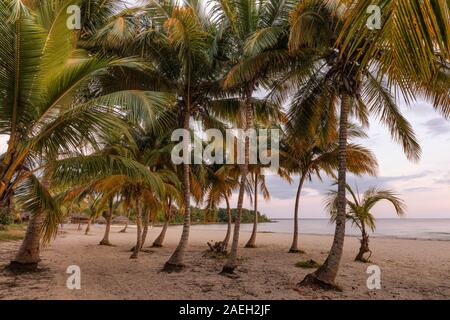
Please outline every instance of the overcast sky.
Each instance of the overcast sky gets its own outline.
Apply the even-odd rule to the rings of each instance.
[[[391,140],[389,132],[374,119],[369,130],[369,138],[360,142],[375,153],[379,163],[379,172],[378,177],[349,177],[349,183],[353,186],[357,184],[359,190],[363,191],[370,186],[380,186],[392,188],[398,192],[407,203],[408,208],[406,217],[413,218],[450,218],[450,123],[437,114],[430,105],[424,102],[418,102],[409,107],[403,106],[404,114],[412,124],[422,147],[423,154],[419,163],[413,163],[407,160],[402,151],[401,147]],[[295,193],[297,189],[298,179],[291,185],[276,177],[268,177],[268,185],[273,199],[267,202],[260,201],[261,211],[272,217],[289,217],[293,215]],[[325,178],[322,183],[316,179],[306,183],[300,205],[300,213],[301,217],[318,218],[326,218],[327,216],[323,210],[323,195],[330,187],[331,181]],[[375,208],[375,212],[379,218],[395,217],[395,213],[389,205],[380,204]]]

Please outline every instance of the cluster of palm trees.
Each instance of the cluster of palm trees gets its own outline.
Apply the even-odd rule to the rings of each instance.
[[[299,175],[292,253],[298,251],[298,213],[302,185],[314,175],[326,174],[337,179],[337,197],[332,209],[336,227],[333,245],[324,264],[304,279],[303,284],[334,285],[342,254],[346,219],[346,173],[376,174],[376,159],[369,150],[350,140],[364,137],[372,115],[387,126],[394,140],[400,144],[409,160],[419,160],[420,149],[411,126],[401,113],[398,103],[402,96],[409,104],[419,95],[428,98],[443,116],[450,116],[448,88],[449,54],[449,14],[447,1],[359,0],[184,0],[149,0],[136,7],[127,7],[124,0],[3,0],[0,6],[0,134],[8,137],[7,149],[0,157],[0,214],[7,213],[14,204],[32,214],[22,246],[11,264],[13,268],[37,267],[40,239],[47,242],[56,235],[59,224],[73,205],[91,196],[93,212],[105,212],[106,232],[101,244],[108,245],[112,213],[120,204],[126,212],[134,211],[137,227],[136,243],[131,257],[137,258],[145,240],[150,221],[159,211],[163,213],[168,224],[174,207],[183,211],[184,221],[179,244],[163,268],[169,271],[182,269],[189,237],[191,202],[204,203],[211,211],[225,200],[229,215],[228,230],[223,242],[232,244],[222,273],[234,272],[237,264],[241,216],[245,192],[253,196],[255,213],[253,231],[247,247],[256,246],[258,192],[269,196],[261,166],[249,164],[249,140],[245,145],[245,163],[237,165],[215,164],[174,165],[169,159],[173,144],[169,135],[176,128],[191,130],[192,119],[204,128],[279,128],[282,132],[278,175],[290,181],[293,175]],[[366,28],[367,5],[380,5],[383,22],[380,30]],[[67,28],[67,8],[72,5],[80,6],[81,30]],[[230,196],[237,192],[237,213],[231,240]],[[164,229],[154,246],[163,245]]]

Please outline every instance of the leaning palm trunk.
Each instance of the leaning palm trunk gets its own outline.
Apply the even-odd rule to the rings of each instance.
[[[150,215],[148,211],[146,211],[144,215],[144,225],[142,234],[142,238],[140,248],[141,250],[144,245],[147,237],[149,227],[150,219]]]
[[[336,225],[334,238],[332,246],[328,256],[323,265],[312,274],[308,274],[300,284],[313,285],[318,285],[324,287],[330,288],[335,288],[335,281],[343,251],[345,234],[346,212],[346,155],[348,128],[349,101],[350,97],[346,94],[342,94],[341,99],[340,125],[339,130],[338,172],[338,188]]]
[[[119,233],[126,233],[128,225],[128,221],[130,217],[130,210],[127,210],[127,220],[123,229],[120,230]]]
[[[154,241],[152,245],[152,247],[162,247],[169,224],[169,222],[167,218],[166,218],[164,222],[164,224],[160,233],[156,239]]]
[[[231,234],[232,218],[231,214],[231,210],[228,197],[229,196],[225,195],[225,199],[227,208],[227,231],[225,237],[223,241],[223,247],[226,248],[228,246]]]
[[[249,140],[250,139],[246,138],[245,145],[245,163],[240,166],[240,182],[236,216],[231,251],[228,259],[224,265],[221,273],[234,273],[234,271],[237,266],[238,249],[241,218],[244,197],[245,189],[246,178],[248,173],[249,155]],[[253,107],[252,103],[251,90],[247,90],[246,95],[245,125],[245,129],[252,128],[253,124]]]
[[[355,261],[366,262],[368,262],[372,253],[372,252],[369,247],[369,236],[366,232],[364,223],[362,223],[362,237],[360,240],[360,248],[358,253],[356,257],[355,256]],[[366,258],[363,256],[367,253],[370,255]]]
[[[40,261],[40,242],[41,236],[45,215],[44,213],[39,213],[31,216],[28,224],[26,233],[19,250],[14,259],[10,262],[9,269],[15,271],[32,271],[36,270]]]
[[[88,220],[85,230],[85,235],[89,235],[88,234],[90,231],[90,229],[93,217],[92,219],[92,217]]]
[[[254,199],[254,215],[253,228],[251,236],[249,240],[245,246],[247,248],[256,248],[256,240],[258,221],[258,213],[257,209],[258,197],[258,176],[255,172]]]
[[[111,226],[112,219],[113,213],[113,206],[112,199],[110,199],[108,205],[108,212],[106,217],[106,221],[104,237],[103,238],[100,242],[99,245],[105,245],[110,246],[111,244],[109,237]]]
[[[142,236],[142,215],[140,207],[138,197],[136,200],[136,216],[137,234],[136,243],[133,249],[133,252],[129,259],[137,259],[138,257],[141,246]]]
[[[181,270],[184,266],[183,262],[185,253],[189,238],[190,224],[190,165],[187,163],[183,163],[183,181],[182,185],[184,196],[184,220],[182,234],[178,245],[176,249],[170,258],[165,264],[163,269],[166,271]],[[189,131],[190,112],[189,114],[189,108],[186,112],[184,120],[184,129]]]
[[[300,252],[300,250],[298,244],[298,215],[300,198],[301,192],[306,176],[307,175],[302,173],[298,187],[296,198],[294,216],[294,225],[293,240],[291,246],[289,250],[289,253],[296,253]]]

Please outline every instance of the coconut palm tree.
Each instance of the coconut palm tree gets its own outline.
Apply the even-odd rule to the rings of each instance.
[[[261,192],[265,200],[270,200],[270,194],[267,188],[266,183],[265,177],[262,173],[262,169],[261,166],[253,165],[249,165],[249,170],[251,173],[252,177],[251,181],[253,185],[252,189],[253,197],[252,199],[254,207],[254,211],[252,232],[250,237],[246,244],[245,243],[245,248],[256,248],[256,240],[258,221],[258,193]]]
[[[356,193],[348,184],[346,188],[351,197],[350,199],[347,199],[347,220],[349,221],[361,231],[360,248],[355,260],[355,261],[368,262],[372,253],[372,252],[369,248],[369,235],[367,229],[368,228],[375,232],[375,218],[372,212],[373,207],[379,202],[385,200],[392,204],[398,216],[404,215],[406,207],[404,202],[400,199],[396,193],[391,190],[382,188],[372,187],[365,191],[361,197],[356,189]],[[331,222],[335,223],[337,210],[337,194],[334,190],[329,192],[325,201],[325,207],[330,212],[331,218]],[[367,258],[363,257],[366,253],[370,253]]]
[[[232,193],[238,186],[239,168],[233,165],[216,165],[218,164],[209,166],[208,171],[207,186],[205,186],[206,192],[205,199],[206,205],[208,210],[215,210],[220,202],[225,201],[227,213],[227,231],[222,243],[223,248],[227,249],[231,235],[232,219],[230,203],[229,198],[231,197]]]
[[[274,70],[279,61],[286,58],[286,52],[277,50],[280,40],[288,35],[288,14],[294,5],[293,1],[270,0],[266,1],[242,0],[222,0],[214,2],[213,10],[222,24],[222,28],[227,35],[226,39],[230,45],[226,47],[231,67],[224,81],[224,87],[228,89],[235,87],[240,88],[239,95],[241,99],[241,109],[242,119],[240,127],[245,130],[253,128],[255,113],[254,92],[269,73]],[[230,255],[223,268],[222,273],[233,273],[237,265],[240,225],[245,189],[245,183],[247,179],[249,159],[249,140],[245,138],[245,163],[240,166],[240,183],[237,206],[237,212]]]
[[[423,95],[433,102],[434,107],[446,117],[450,117],[450,98],[448,94],[449,60],[449,39],[450,35],[449,12],[449,1],[435,1],[431,0],[419,1],[384,0],[355,0],[349,1],[352,9],[347,12],[344,25],[339,40],[349,52],[360,51],[363,66],[371,63],[371,57],[379,57],[382,73],[388,73],[396,79],[408,101],[413,101],[417,95]],[[378,7],[381,17],[379,29],[366,27],[368,17],[367,10],[369,6]],[[364,50],[359,50],[357,43],[371,37],[371,42],[364,41]]]
[[[326,119],[331,123],[331,118],[336,114],[334,110],[340,103],[339,124],[338,188],[339,198],[335,234],[332,247],[324,264],[313,273],[308,275],[301,284],[306,285],[320,285],[328,288],[333,287],[342,255],[345,233],[345,190],[347,166],[346,152],[347,146],[349,115],[353,115],[359,119],[363,125],[368,125],[368,114],[372,114],[388,127],[393,138],[401,144],[408,159],[417,160],[420,155],[420,149],[411,126],[401,113],[395,99],[396,78],[377,72],[382,61],[376,56],[371,57],[371,63],[361,68],[363,56],[360,51],[348,52],[337,41],[344,22],[345,13],[336,9],[335,2],[316,0],[308,0],[300,2],[291,16],[291,32],[289,42],[289,50],[302,56],[306,47],[314,57],[314,63],[296,67],[292,73],[293,77],[286,82],[292,84],[297,91],[292,100],[290,116],[297,134],[302,136],[313,130],[318,122]],[[365,49],[364,42],[360,41],[358,46],[361,50]],[[308,33],[303,32],[308,27]]]
[[[300,199],[303,186],[307,180],[311,180],[314,175],[321,179],[321,173],[334,177],[337,166],[338,154],[338,148],[337,131],[326,137],[318,133],[310,137],[300,138],[295,136],[288,138],[285,144],[286,148],[283,160],[291,173],[299,175],[299,181],[295,200],[293,240],[289,252],[296,253],[300,251],[298,244],[298,226]],[[348,171],[358,175],[364,174],[375,175],[377,166],[377,162],[375,157],[371,151],[357,144],[349,143],[346,150],[347,166]],[[349,139],[356,138],[366,138],[365,133],[359,128],[352,125],[349,129]]]
[[[81,96],[81,92],[85,91],[94,76],[98,76],[112,68],[142,68],[143,64],[131,59],[104,58],[96,55],[86,55],[81,51],[76,49],[72,40],[74,31],[66,27],[67,8],[73,1],[58,0],[33,3],[28,7],[25,1],[7,0],[0,3],[0,18],[2,22],[0,26],[0,91],[4,98],[0,104],[0,133],[8,136],[8,144],[6,152],[0,156],[0,210],[5,211],[12,196],[20,197],[22,207],[37,215],[28,226],[30,231],[23,241],[23,248],[14,259],[11,266],[36,268],[38,260],[38,245],[33,242],[41,237],[36,232],[41,230],[44,223],[44,240],[48,241],[55,233],[60,213],[51,193],[46,186],[51,182],[42,180],[43,175],[42,171],[55,158],[78,148],[96,144],[97,138],[112,133],[126,132],[128,128],[121,119],[124,111],[133,109],[145,102],[148,106],[154,104],[150,102],[152,95],[148,92],[117,91],[90,97]],[[24,252],[34,252],[25,257]],[[119,113],[118,106],[124,108]]]

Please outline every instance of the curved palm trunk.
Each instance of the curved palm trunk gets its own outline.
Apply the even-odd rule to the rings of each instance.
[[[152,245],[152,247],[162,247],[169,224],[169,221],[166,217],[164,224],[160,233],[156,239],[154,241]]]
[[[142,215],[139,203],[138,196],[136,199],[136,216],[137,234],[136,243],[133,249],[133,252],[129,259],[137,259],[138,257],[141,246],[142,236]]]
[[[126,233],[128,225],[128,221],[130,217],[130,211],[128,208],[127,213],[127,219],[128,219],[125,224],[124,228],[119,231],[119,233]]]
[[[338,172],[338,184],[337,207],[336,227],[332,246],[328,256],[323,265],[313,273],[306,276],[300,284],[311,285],[318,285],[327,288],[335,288],[335,280],[338,272],[340,261],[342,257],[345,234],[346,212],[346,155],[348,128],[348,120],[350,97],[346,94],[342,94],[341,99],[340,125],[339,130]]]
[[[176,249],[172,255],[169,259],[165,264],[163,270],[168,271],[181,270],[184,266],[184,257],[189,238],[190,224],[190,165],[187,163],[183,163],[183,182],[182,184],[184,196],[184,220],[182,234],[178,245]],[[184,124],[184,129],[189,130],[190,115],[189,110],[185,113]]]
[[[241,180],[240,181],[239,191],[237,207],[237,211],[233,235],[232,246],[230,252],[229,258],[223,266],[222,273],[234,273],[234,271],[237,266],[238,249],[241,218],[244,197],[245,189],[245,185],[246,177],[248,173],[249,155],[249,140],[250,139],[246,138],[245,145],[245,164],[240,165]],[[245,129],[250,129],[253,125],[253,110],[252,99],[251,95],[252,91],[248,89],[246,92],[246,106],[245,115],[246,113]]]
[[[225,195],[225,199],[227,208],[227,231],[225,237],[223,241],[224,248],[228,248],[226,247],[228,246],[231,234],[232,218],[231,214],[231,210],[228,197],[229,196]]]
[[[152,247],[162,247],[165,237],[170,221],[172,209],[172,201],[171,197],[169,197],[167,209],[166,213],[164,216],[164,224],[160,233],[157,238],[153,241]]]
[[[255,172],[254,195],[254,216],[253,227],[251,236],[249,240],[245,246],[247,248],[256,248],[256,240],[258,221],[258,213],[257,209],[258,199],[258,176]]]
[[[92,221],[93,218],[90,218],[87,223],[85,230],[85,235],[89,235],[87,234],[89,233]]]
[[[112,219],[113,213],[113,203],[112,199],[113,198],[109,199],[108,208],[108,212],[106,217],[106,221],[105,230],[103,238],[100,242],[99,245],[105,245],[110,246],[111,244],[109,237]]]
[[[29,220],[26,233],[19,250],[13,260],[10,262],[9,269],[15,271],[32,271],[36,270],[40,261],[40,240],[44,221],[45,217],[44,213],[38,213],[40,214],[31,215],[30,220]]]
[[[304,182],[306,176],[307,175],[302,173],[299,183],[297,192],[296,197],[295,207],[294,216],[294,225],[293,240],[291,246],[289,250],[289,253],[296,253],[300,252],[300,250],[298,246],[298,215],[300,198],[301,192]]]
[[[364,222],[362,222],[361,227],[362,234],[362,238],[360,240],[360,248],[358,253],[356,257],[355,256],[355,261],[366,262],[368,262],[372,253],[369,247],[369,235],[366,233],[365,226]],[[363,256],[367,253],[370,255],[366,258]]]
[[[144,225],[142,235],[142,237],[140,249],[144,246],[147,236],[149,227],[150,219],[150,215],[148,211],[147,210],[144,214]]]

